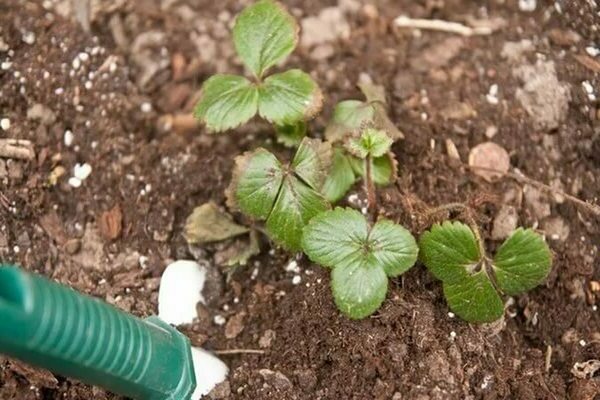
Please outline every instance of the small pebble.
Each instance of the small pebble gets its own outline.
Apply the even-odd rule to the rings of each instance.
[[[65,146],[69,147],[73,144],[74,140],[74,135],[71,130],[66,130],[64,134],[64,142]]]
[[[151,103],[147,102],[145,102],[141,104],[141,111],[145,113],[148,113],[152,111],[152,107]]]
[[[450,333],[450,337],[453,339],[455,339],[457,335],[455,331],[451,331]]]
[[[447,314],[449,318],[454,318],[455,316],[456,315],[452,312],[448,312],[448,314]]]
[[[92,171],[92,166],[87,163],[81,164],[77,163],[74,168],[74,177],[82,181],[86,179],[90,175]]]
[[[586,341],[582,339],[579,341],[579,345],[582,347],[585,347],[587,343],[586,342]]]
[[[531,12],[535,10],[537,6],[537,1],[535,0],[519,0],[518,5],[520,10],[526,12]]]
[[[213,320],[216,325],[221,326],[225,324],[226,320],[222,315],[215,315]]]
[[[7,118],[2,118],[0,121],[0,128],[2,128],[2,130],[6,131],[10,129],[11,123],[9,119]]]
[[[22,41],[27,44],[30,45],[34,44],[36,39],[35,34],[34,32],[26,31],[28,32],[24,32],[22,36]]]
[[[292,279],[292,284],[297,285],[301,282],[301,278],[302,279],[300,275],[295,275]]]
[[[9,61],[5,61],[0,64],[0,68],[3,70],[7,70],[11,68],[12,64],[13,63]]]
[[[600,49],[596,47],[592,46],[587,46],[585,49],[588,55],[589,55],[592,57],[596,57],[596,56],[600,55]]]
[[[488,93],[486,96],[487,102],[493,105],[497,105],[499,102],[499,100],[497,96],[498,94],[498,84],[494,84],[490,86]]]

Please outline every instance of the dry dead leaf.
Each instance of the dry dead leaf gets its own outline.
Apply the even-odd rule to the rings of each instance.
[[[235,223],[232,218],[228,213],[223,211],[213,202],[209,202],[195,208],[186,221],[184,229],[184,236],[188,244],[200,244],[219,241],[231,238],[248,232],[248,228]]]
[[[41,217],[39,221],[40,225],[49,237],[54,240],[57,244],[62,245],[67,241],[67,236],[64,229],[61,219],[55,211],[50,211],[50,212]]]

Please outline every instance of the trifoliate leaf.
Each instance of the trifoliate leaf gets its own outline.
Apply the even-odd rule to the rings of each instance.
[[[321,190],[322,193],[326,199],[333,203],[339,201],[348,191],[352,186],[356,180],[356,177],[351,164],[348,158],[340,148],[335,148],[334,153],[332,166],[330,172],[325,181]]]
[[[503,304],[496,287],[502,289],[506,294],[515,295],[537,286],[549,273],[551,261],[550,250],[541,237],[531,230],[517,229],[501,246],[492,262],[481,253],[475,234],[467,225],[457,222],[445,222],[441,225],[435,224],[430,231],[423,234],[419,242],[421,259],[434,276],[443,281],[445,294],[451,309],[458,315],[466,320],[474,322],[490,322],[500,317],[503,312]]]
[[[258,109],[261,116],[267,120],[276,124],[281,125],[292,124],[300,120],[305,120],[310,119],[319,112],[322,106],[323,98],[322,93],[318,86],[309,75],[302,71],[297,69],[293,69],[282,73],[272,75],[265,79],[263,83],[259,85],[259,104]]]
[[[307,129],[307,124],[305,120],[301,120],[291,124],[281,125],[275,125],[275,129],[277,134],[277,141],[287,147],[294,147],[298,146],[306,135]]]
[[[315,216],[329,209],[329,203],[317,192],[303,183],[293,175],[288,175],[284,180],[276,202],[270,215],[267,220],[266,225],[268,231],[272,239],[288,250],[293,251],[297,251],[301,250],[301,244],[302,230],[307,223]]]
[[[230,207],[238,207],[242,212],[261,220],[266,220],[267,231],[272,239],[287,249],[294,251],[299,250],[303,228],[312,217],[330,208],[329,203],[316,189],[325,177],[326,172],[321,172],[317,169],[326,167],[326,155],[331,153],[329,144],[322,145],[319,140],[306,138],[301,143],[299,151],[292,164],[284,168],[274,155],[263,149],[258,149],[236,158],[236,163],[231,184],[226,193]]]
[[[384,186],[389,184],[396,180],[397,176],[397,164],[394,154],[390,152],[388,154],[371,160],[371,169],[374,183],[381,186]],[[362,177],[364,177],[366,173],[366,161],[355,157],[349,157],[349,160],[356,174]]]
[[[270,213],[280,189],[284,176],[282,167],[276,157],[265,149],[260,148],[254,151],[245,153],[235,158],[235,166],[231,183],[226,193],[228,204],[231,208],[239,208],[245,213],[253,217],[260,219],[266,219]]]
[[[546,278],[550,271],[551,267],[551,253],[548,246],[541,236],[530,229],[526,229],[519,228],[504,242],[498,250],[494,258],[494,270],[498,284],[503,291],[509,295],[516,295],[531,289],[538,285]]]
[[[356,210],[337,208],[335,210],[322,213],[313,218],[304,229],[302,240],[302,247],[311,260],[323,266],[332,268],[332,290],[339,309],[351,318],[362,318],[374,312],[383,302],[387,289],[387,276],[397,276],[413,266],[417,258],[418,248],[412,235],[404,228],[387,220],[380,220],[371,229],[365,217]]]
[[[305,138],[301,143],[292,162],[292,167],[295,173],[307,184],[316,191],[320,190],[329,172],[332,161],[332,149],[331,144],[317,139]]]
[[[371,128],[365,128],[359,137],[350,139],[348,143],[347,148],[352,154],[359,158],[363,159],[370,155],[373,158],[381,157],[389,151],[393,142],[391,138],[384,131]]]
[[[481,260],[482,256],[475,236],[472,230],[465,224],[458,222],[445,221],[442,225],[438,224],[433,225],[430,230],[423,233],[419,241],[420,253],[420,258],[434,276],[444,282],[452,283],[459,282],[468,277],[470,272],[473,272]]]
[[[353,319],[359,319],[367,317],[378,309],[385,299],[388,285],[388,280],[385,273],[381,267],[375,265],[371,265],[367,259],[363,259],[359,262],[343,267],[338,267],[334,268],[331,274],[331,284],[334,301],[337,306],[344,314]]]
[[[248,232],[248,228],[235,223],[229,214],[219,209],[217,205],[212,202],[209,202],[195,208],[186,221],[184,229],[184,236],[188,244],[201,244],[228,239]]]
[[[258,91],[254,84],[245,78],[240,76],[232,75],[214,75],[203,83],[201,97],[194,110],[194,116],[205,124],[209,130],[218,132],[234,128],[248,121],[257,113],[258,107]]]
[[[474,274],[466,277],[462,280],[454,283],[443,283],[444,294],[447,300],[449,307],[460,317],[468,321],[481,323],[494,321],[501,317],[504,311],[503,302],[493,286],[484,269]]]
[[[348,100],[337,103],[332,118],[327,126],[324,134],[326,139],[331,142],[339,141],[343,140],[346,136],[353,134],[358,134],[359,131],[363,129],[373,120],[374,114],[374,110],[373,106],[362,101],[354,100]]]
[[[244,9],[237,18],[233,30],[233,37],[236,51],[246,66],[258,77],[262,77],[265,71],[285,58],[293,51],[297,44],[298,40],[299,26],[295,20],[280,3],[268,0],[262,0]]]

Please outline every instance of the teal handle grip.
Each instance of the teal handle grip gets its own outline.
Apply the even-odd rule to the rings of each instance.
[[[45,368],[60,375],[74,378],[88,384],[99,386],[117,394],[141,400],[189,400],[196,385],[189,340],[175,329],[154,316],[143,320],[125,313],[97,299],[83,295],[69,288],[11,266],[0,266],[0,352],[28,363]]]

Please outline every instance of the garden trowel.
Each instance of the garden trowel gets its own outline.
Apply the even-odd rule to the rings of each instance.
[[[150,317],[142,320],[101,301],[12,266],[0,266],[0,353],[49,370],[59,375],[74,378],[87,384],[96,385],[117,394],[140,400],[198,400],[225,377],[228,368],[219,360],[203,350],[191,347],[188,338],[157,317]]]

